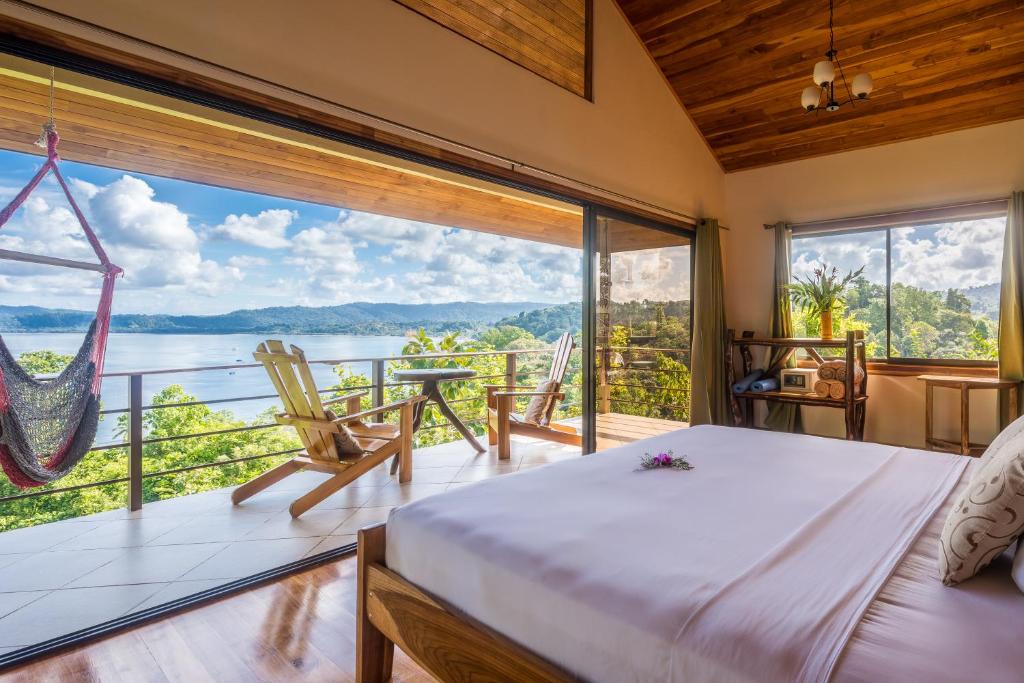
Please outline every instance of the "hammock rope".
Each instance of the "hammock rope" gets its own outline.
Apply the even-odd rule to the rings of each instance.
[[[26,185],[0,213],[0,229],[4,226],[48,174],[52,172],[103,269],[103,281],[96,317],[74,359],[55,379],[37,380],[20,367],[0,336],[0,465],[12,483],[21,488],[41,486],[67,475],[91,448],[96,432],[99,416],[99,399],[115,280],[123,271],[111,262],[72,194],[59,169],[57,147],[60,139],[51,118],[43,132],[47,153],[47,160]]]

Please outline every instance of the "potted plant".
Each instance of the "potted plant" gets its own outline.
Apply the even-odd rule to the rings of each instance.
[[[820,267],[815,269],[812,277],[804,278],[796,277],[796,282],[788,285],[787,289],[794,303],[802,309],[806,314],[820,317],[822,339],[833,339],[833,330],[832,312],[839,305],[845,303],[844,294],[849,285],[863,273],[864,267],[840,277],[836,267],[824,264]]]

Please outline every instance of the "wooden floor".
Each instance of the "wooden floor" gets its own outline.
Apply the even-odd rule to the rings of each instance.
[[[148,681],[218,681],[354,681],[355,645],[355,558],[351,556],[148,624],[5,672],[0,681],[122,681],[129,683]],[[496,455],[490,452],[476,457],[486,461],[468,471],[474,475],[447,487],[576,456],[576,448],[526,439],[513,443],[513,463],[490,462]],[[684,427],[683,423],[609,413],[598,418],[599,445],[602,449]],[[399,652],[395,664],[395,681],[429,681],[434,680]],[[419,483],[405,487],[417,496],[396,498],[394,503],[405,503],[421,494],[428,495],[436,484]],[[416,472],[422,481],[425,469]]]

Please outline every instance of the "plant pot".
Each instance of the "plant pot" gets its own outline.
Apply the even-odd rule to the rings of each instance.
[[[820,314],[821,338],[829,340],[833,338],[833,331],[832,311],[825,311]]]

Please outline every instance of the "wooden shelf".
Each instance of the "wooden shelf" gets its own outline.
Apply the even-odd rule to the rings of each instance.
[[[846,399],[838,399],[824,398],[812,393],[802,393],[777,391],[749,392],[733,393],[736,398],[741,398],[757,400],[767,400],[804,405],[828,407],[845,408],[847,404]],[[853,403],[864,403],[868,397],[859,395],[854,398]]]
[[[749,337],[734,337],[731,342],[736,345],[763,346],[790,348],[803,348],[807,347],[818,348],[845,348],[848,341],[844,338],[823,339],[813,338],[771,338]],[[861,346],[865,343],[863,338],[854,341],[856,346]]]

